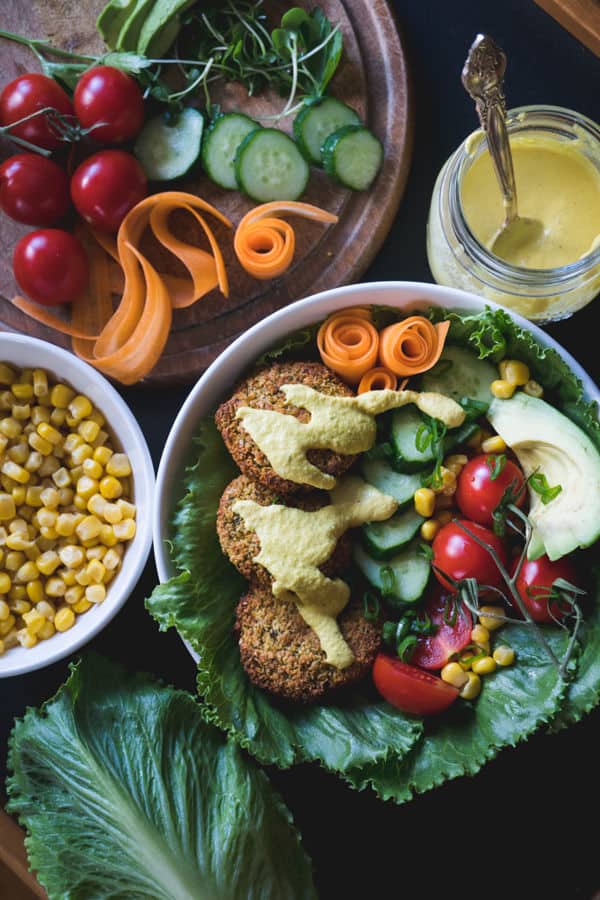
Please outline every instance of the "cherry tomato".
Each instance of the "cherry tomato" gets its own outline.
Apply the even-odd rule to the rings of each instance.
[[[440,586],[434,584],[424,605],[423,611],[438,628],[434,634],[419,637],[410,659],[411,664],[427,669],[435,670],[443,668],[451,655],[464,649],[471,642],[472,618],[468,610]]]
[[[147,195],[147,181],[141,166],[134,156],[121,150],[103,150],[93,155],[80,164],[71,178],[71,197],[78,212],[90,224],[103,230],[116,231],[127,212]]]
[[[90,136],[98,142],[119,143],[132,138],[141,128],[144,118],[144,106],[142,93],[135,80],[120,70],[110,66],[97,66],[84,73],[77,83],[73,99],[75,112],[83,128],[91,128],[99,123],[106,123],[93,128]]]
[[[0,125],[6,126],[46,107],[51,107],[64,115],[74,115],[73,104],[64,90],[51,78],[39,73],[30,73],[18,77],[5,86],[0,95]],[[61,142],[48,125],[45,115],[41,114],[15,127],[10,133],[40,147],[52,150],[60,146]]]
[[[544,555],[536,560],[525,560],[516,582],[516,588],[524,604],[534,621],[541,622],[550,622],[562,618],[571,610],[568,603],[553,602],[549,604],[549,594],[556,579],[561,578],[579,587],[577,574],[571,562],[566,557],[552,562]],[[515,572],[518,561],[516,559],[512,571]]]
[[[386,654],[380,653],[376,657],[373,669],[373,679],[378,692],[391,704],[404,712],[422,716],[439,713],[448,708],[456,699],[459,693],[457,689],[439,678],[414,666],[405,663]]]
[[[489,529],[469,520],[457,519],[445,525],[439,530],[432,543],[433,557],[432,562],[436,576],[442,585],[452,591],[453,586],[441,573],[445,574],[457,582],[467,578],[474,578],[482,585],[488,585],[499,588],[503,586],[503,578],[496,564],[487,550],[480,546],[475,539],[465,532],[460,526],[464,526],[481,541],[495,550],[502,564],[506,566],[506,554],[502,541]]]
[[[464,516],[480,524],[489,526],[493,524],[493,513],[499,504],[506,490],[513,485],[515,493],[520,492],[513,502],[518,506],[522,506],[525,500],[524,477],[519,467],[512,461],[505,458],[503,464],[501,456],[493,454],[481,454],[468,461],[461,471],[458,478],[455,499],[459,508]]]
[[[16,245],[13,257],[13,265],[15,277],[20,288],[32,299],[39,303],[50,306],[75,301],[81,294],[88,283],[88,264],[85,252],[79,240],[68,232],[58,229],[43,229],[27,233]]]
[[[0,208],[13,219],[24,224],[41,226],[54,224],[65,215],[70,205],[69,182],[67,175],[55,162],[34,153],[24,153],[10,157],[0,167]]]

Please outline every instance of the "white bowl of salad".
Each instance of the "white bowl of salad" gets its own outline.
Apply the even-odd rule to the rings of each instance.
[[[226,350],[197,383],[175,421],[159,467],[154,518],[154,551],[161,584],[146,604],[162,628],[175,627],[198,662],[198,683],[208,717],[262,762],[282,766],[316,760],[357,788],[371,786],[379,796],[401,802],[450,778],[474,773],[500,750],[540,730],[579,721],[600,699],[600,675],[593,666],[600,640],[599,584],[592,573],[593,547],[600,535],[600,429],[597,416],[598,388],[577,362],[539,327],[465,292],[422,283],[386,282],[343,287],[296,302],[253,327]]]

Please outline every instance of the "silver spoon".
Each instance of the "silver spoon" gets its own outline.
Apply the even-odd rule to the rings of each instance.
[[[506,69],[506,56],[490,37],[479,34],[471,47],[462,72],[462,84],[475,102],[480,122],[485,134],[503,199],[505,219],[487,246],[495,256],[511,262],[520,257],[527,246],[540,240],[544,232],[544,225],[540,220],[518,216],[517,195],[513,164],[505,118],[506,110],[503,88],[503,80]]]

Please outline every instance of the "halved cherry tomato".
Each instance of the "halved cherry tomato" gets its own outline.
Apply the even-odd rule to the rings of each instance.
[[[423,612],[437,627],[435,634],[419,636],[410,659],[411,664],[430,670],[441,669],[448,661],[450,656],[462,650],[470,643],[473,624],[470,612],[455,598],[439,585],[434,583],[423,607]]]
[[[5,86],[0,95],[0,124],[5,127],[45,107],[50,107],[65,115],[74,115],[73,105],[66,92],[51,78],[39,73],[28,73],[20,76]],[[61,146],[61,141],[49,127],[45,114],[40,114],[10,130],[10,134],[28,141],[37,146],[51,150]]]
[[[79,240],[68,232],[58,229],[43,229],[28,233],[17,243],[13,257],[13,265],[15,277],[20,289],[36,302],[46,305],[56,305],[74,301],[81,295],[88,282],[88,264],[86,254]]]
[[[570,610],[570,605],[565,602],[556,601],[549,602],[549,595],[552,590],[554,582],[560,578],[564,579],[577,587],[581,586],[576,571],[571,562],[566,557],[552,562],[547,556],[543,555],[536,560],[525,560],[516,582],[516,588],[524,604],[534,621],[541,622],[550,622],[564,617]],[[514,575],[518,561],[516,559],[512,569]]]
[[[111,66],[96,66],[84,73],[78,81],[75,88],[73,101],[76,114],[83,128],[92,128],[91,137],[97,142],[119,143],[127,140],[136,135],[141,128],[144,118],[144,110],[143,95],[136,81],[124,72]]]
[[[52,225],[64,216],[70,205],[69,180],[64,170],[51,160],[33,153],[23,153],[12,156],[0,165],[0,206],[5,213],[13,219],[24,224],[42,226]]]
[[[78,212],[91,225],[103,230],[116,231],[129,210],[145,197],[147,192],[147,181],[141,165],[133,155],[121,150],[103,150],[91,156],[79,165],[71,178],[71,197]]]
[[[481,454],[468,461],[459,474],[455,496],[456,503],[464,516],[482,525],[489,526],[493,525],[493,515],[507,489],[513,485],[515,497],[511,502],[520,507],[525,501],[524,476],[519,467],[511,460],[496,454]]]
[[[386,654],[381,653],[376,657],[373,669],[373,679],[378,692],[391,704],[404,712],[422,716],[440,713],[449,707],[456,699],[459,693],[456,688],[423,670],[403,662]]]
[[[443,526],[436,535],[432,544],[433,555],[432,564],[438,581],[449,590],[453,590],[453,585],[443,574],[457,582],[467,578],[475,578],[480,585],[487,585],[499,588],[503,586],[503,579],[499,569],[488,551],[483,547],[460,526],[465,527],[481,541],[495,551],[503,565],[506,565],[506,553],[502,540],[490,530],[474,522],[464,519],[457,519]]]

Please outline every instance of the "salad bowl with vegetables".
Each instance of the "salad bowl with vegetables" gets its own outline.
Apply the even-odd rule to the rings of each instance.
[[[154,519],[154,550],[161,582],[146,603],[161,628],[175,627],[197,660],[204,715],[262,762],[283,767],[314,760],[358,789],[371,786],[380,797],[403,802],[452,778],[475,773],[500,751],[543,729],[553,731],[578,721],[600,698],[598,585],[592,549],[600,534],[598,389],[574,359],[540,329],[464,292],[418,283],[390,282],[350,286],[313,296],[269,317],[234,343],[199,380],[175,422],[160,463]],[[291,451],[278,455],[278,445],[289,450],[294,432],[303,436],[299,478]]]

